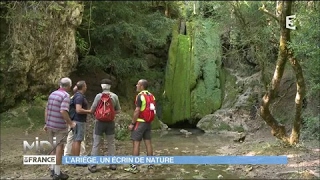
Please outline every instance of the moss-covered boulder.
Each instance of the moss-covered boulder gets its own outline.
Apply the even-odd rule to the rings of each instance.
[[[193,124],[196,124],[198,120],[206,115],[211,113],[220,108],[222,99],[220,68],[221,66],[221,48],[219,34],[213,22],[202,20],[198,20],[191,23],[187,23],[187,35],[179,34],[179,27],[177,24],[173,29],[172,40],[169,51],[169,58],[166,71],[162,119],[165,124],[173,124],[179,121],[188,120]]]

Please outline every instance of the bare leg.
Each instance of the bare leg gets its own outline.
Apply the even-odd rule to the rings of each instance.
[[[56,148],[56,161],[55,170],[54,170],[56,175],[60,175],[60,167],[62,163],[62,157],[64,149],[63,150],[64,146],[63,144],[59,144]]]
[[[153,148],[151,142],[151,140],[144,140],[144,141],[146,148],[147,152],[147,156],[153,156]]]
[[[133,155],[135,156],[139,156],[140,152],[140,141],[133,141]]]
[[[72,145],[72,155],[75,156],[79,156],[80,154],[81,141],[74,141]]]

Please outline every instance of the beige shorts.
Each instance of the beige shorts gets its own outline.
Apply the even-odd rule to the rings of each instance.
[[[49,134],[49,142],[53,145],[54,145],[53,140],[54,137],[56,137],[56,143],[57,145],[60,141],[61,143],[59,144],[65,144],[66,142],[67,137],[68,133],[68,129],[63,130],[59,130],[47,128],[49,129],[47,130]]]

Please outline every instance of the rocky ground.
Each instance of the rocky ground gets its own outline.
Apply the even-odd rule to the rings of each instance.
[[[255,165],[251,166],[247,165],[156,165],[154,170],[149,170],[144,166],[139,167],[141,173],[135,174],[127,173],[122,169],[128,165],[118,166],[117,171],[111,171],[105,166],[99,166],[99,172],[91,174],[85,167],[74,167],[70,165],[65,165],[61,168],[70,175],[70,179],[131,179],[135,178],[144,179],[224,179],[247,178],[292,179],[314,179],[319,178],[319,145],[316,143],[302,143],[299,147],[291,148],[280,145],[270,134],[269,128],[264,128],[254,133],[248,134],[243,143],[234,142],[234,135],[230,133],[208,134],[202,134],[188,130],[184,131],[178,130],[173,130],[158,132],[154,132],[154,149],[155,155],[253,155],[257,154],[272,155],[287,155],[289,158],[289,164],[285,165]],[[32,141],[37,136],[45,138],[46,134],[41,130],[30,132],[17,128],[1,128],[1,179],[50,179],[47,165],[22,165],[22,140],[26,139]],[[130,155],[131,149],[131,143],[128,139],[124,141],[117,141],[117,153],[120,155]],[[89,153],[91,146],[90,135],[88,135],[87,150]],[[141,150],[142,154],[146,154],[143,144]],[[191,132],[186,136],[186,131]],[[103,147],[101,151],[107,151]]]

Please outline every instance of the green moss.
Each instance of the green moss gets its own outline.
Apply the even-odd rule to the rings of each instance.
[[[193,51],[192,59],[193,65],[193,71],[191,79],[192,84],[197,84],[195,88],[191,91],[191,100],[192,98],[191,109],[192,109],[191,116],[198,119],[201,118],[207,114],[209,114],[220,108],[222,100],[222,94],[220,80],[220,72],[221,56],[220,41],[218,33],[212,33],[216,31],[213,23],[205,21],[198,21],[194,28],[195,30],[194,34]]]
[[[190,73],[189,73],[188,69],[190,69],[190,37],[185,35],[178,34],[178,25],[177,23],[173,30],[173,36],[169,51],[169,58],[166,71],[165,88],[165,93],[164,98],[166,103],[163,104],[163,116],[162,120],[166,123],[171,124],[181,120],[190,118],[190,102],[189,77]]]
[[[236,126],[232,128],[234,132],[235,131],[240,132],[244,132],[244,128],[241,126]]]
[[[227,123],[223,122],[221,122],[218,127],[219,132],[220,131],[224,130],[231,131],[232,129]]]
[[[172,40],[169,51],[169,59],[167,65],[165,80],[165,104],[163,107],[163,121],[168,124],[172,124],[176,122],[188,119],[190,121],[194,123],[199,119],[206,115],[211,113],[220,108],[222,100],[222,95],[220,79],[221,51],[219,33],[215,33],[216,29],[213,23],[207,21],[197,20],[196,22],[187,22],[187,35],[178,34],[178,24],[174,27]]]
[[[203,80],[200,80],[197,85],[197,86],[191,93],[192,114],[192,117],[197,118],[201,118],[206,115],[212,113],[214,109],[218,109],[220,105],[221,99],[221,92],[220,90],[208,91]]]

